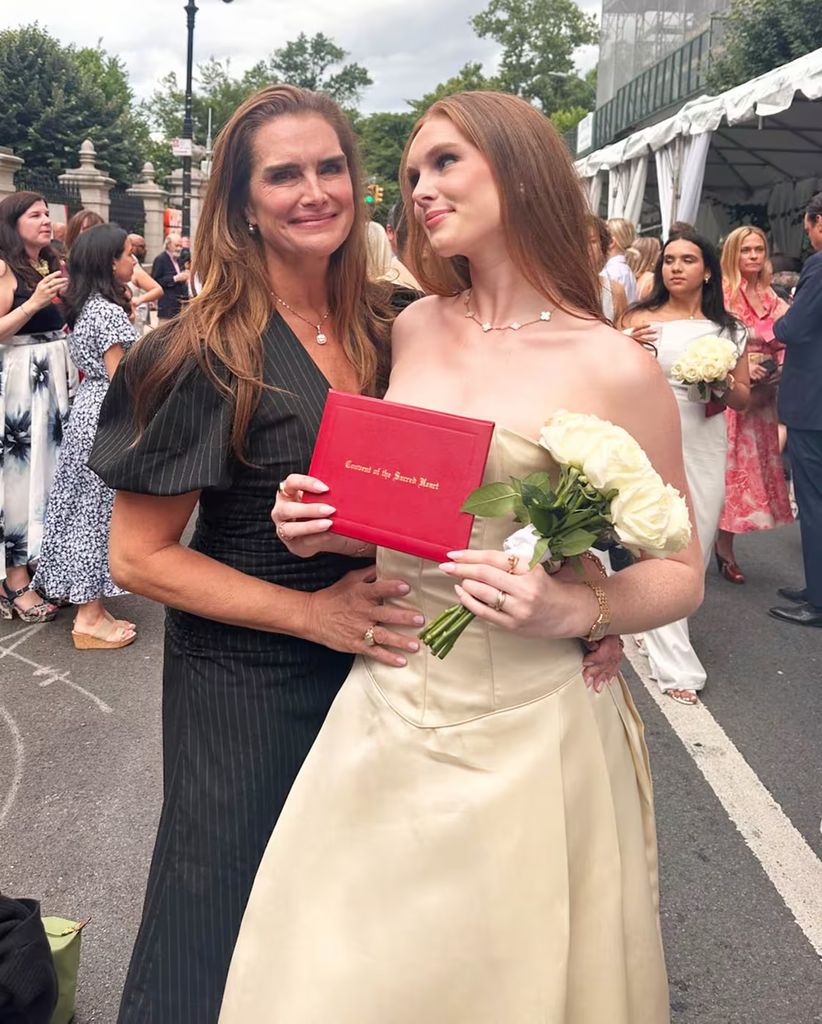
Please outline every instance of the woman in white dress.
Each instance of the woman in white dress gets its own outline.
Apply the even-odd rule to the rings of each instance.
[[[706,569],[712,551],[724,502],[727,441],[725,406],[742,411],[748,406],[750,390],[744,326],[725,310],[719,261],[711,243],[691,231],[680,231],[666,243],[655,273],[655,285],[648,298],[630,308],[622,323],[633,330],[652,327],[660,365],[674,391],[680,415],[685,468],[700,543]],[[644,634],[644,645],[653,675],[662,691],[679,703],[697,704],[699,691],[705,686],[707,674],[691,644],[687,619],[683,618]],[[727,336],[737,345],[738,359],[721,402],[714,402],[709,406],[688,400],[688,386],[670,379],[670,369],[694,339],[711,335]]]
[[[423,648],[400,669],[358,658],[291,791],[258,872],[233,958],[220,1018],[222,1024],[537,1024],[664,1024],[670,1017],[658,918],[656,849],[650,779],[641,723],[622,679],[597,692],[583,683],[581,637],[590,636],[595,620],[610,634],[646,629],[691,613],[701,600],[702,574],[697,541],[672,559],[643,561],[600,583],[608,609],[602,613],[592,588],[568,570],[554,577],[520,564],[512,574],[500,546],[512,522],[477,519],[468,552],[454,553],[443,567],[381,548],[376,554],[379,575],[399,573],[412,585],[408,598],[430,619],[457,597],[478,616],[443,662]],[[486,480],[551,468],[549,456],[535,441],[546,416],[563,407],[620,423],[639,440],[664,478],[685,491],[676,405],[653,356],[601,320],[597,279],[586,248],[585,203],[569,156],[552,125],[524,101],[495,92],[460,93],[435,104],[414,128],[403,162],[402,183],[408,209],[413,270],[430,296],[407,307],[395,324],[389,399],[496,421]],[[328,506],[296,504],[297,491],[321,494],[322,484],[294,474],[283,481],[273,515],[285,544],[306,557],[342,542],[328,532]],[[384,631],[376,625],[370,636],[379,645]]]

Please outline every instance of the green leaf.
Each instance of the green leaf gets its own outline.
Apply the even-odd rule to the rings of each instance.
[[[550,543],[548,537],[543,537],[536,544],[530,564],[530,568],[533,568],[540,563],[541,560],[550,547]]]
[[[469,495],[462,507],[462,511],[476,516],[487,517],[495,517],[507,515],[513,512],[519,497],[512,485],[501,482],[497,482],[480,487]]]
[[[557,533],[558,519],[555,513],[549,510],[537,508],[530,508],[531,522],[537,531],[542,535],[546,537],[552,537]]]
[[[553,554],[568,558],[580,554],[590,548],[597,538],[596,534],[588,530],[576,529],[558,538],[552,547]]]
[[[531,487],[537,488],[546,493],[550,493],[552,489],[551,479],[549,473],[545,471],[539,471],[528,475],[524,480],[523,483]]]

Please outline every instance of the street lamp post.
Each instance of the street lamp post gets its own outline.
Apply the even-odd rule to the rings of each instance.
[[[187,46],[185,104],[182,139],[187,141],[182,164],[182,236],[190,238],[191,178],[191,169],[192,163],[191,150],[193,135],[192,102],[193,43],[195,19],[198,8],[193,0],[187,0],[184,10],[187,16]],[[223,0],[225,4],[233,0]]]

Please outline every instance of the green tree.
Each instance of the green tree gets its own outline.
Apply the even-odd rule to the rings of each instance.
[[[268,62],[269,69],[284,82],[304,88],[327,93],[343,107],[351,107],[356,103],[364,89],[372,84],[372,79],[364,67],[355,63],[343,64],[347,53],[321,32],[309,38],[302,32],[298,37],[273,53]],[[329,72],[338,65],[342,65],[337,71]]]
[[[492,90],[505,88],[499,78],[487,77],[484,73],[480,62],[469,62],[464,65],[457,74],[437,86],[418,100],[412,101],[406,101],[412,109],[415,117],[421,116],[433,103],[440,99],[458,92],[469,90]]]
[[[584,13],[573,0],[491,0],[487,8],[471,19],[471,23],[479,38],[493,38],[502,48],[498,77],[499,87],[538,104],[547,116],[563,108],[588,106],[586,81],[574,72],[573,56],[577,48],[598,41],[598,28],[594,18]]]
[[[708,83],[712,91],[719,92],[740,84],[822,46],[822,5],[819,0],[733,0],[726,21],[722,50],[709,69]]]
[[[36,24],[0,32],[0,139],[25,160],[27,169],[57,174],[78,164],[78,149],[85,138],[90,138],[95,145],[98,165],[120,184],[131,184],[145,158],[148,132],[144,119],[133,110],[133,97],[125,67],[119,58],[109,56],[100,47],[80,49],[62,45]]]
[[[358,135],[366,178],[374,178],[384,189],[384,202],[373,210],[373,216],[384,224],[391,206],[400,198],[399,177],[400,162],[405,144],[416,119],[415,113],[378,112],[367,116],[353,118],[354,127]]]

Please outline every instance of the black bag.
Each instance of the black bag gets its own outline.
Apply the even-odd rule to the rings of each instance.
[[[57,1002],[57,980],[50,947],[40,916],[39,903],[26,899],[16,900],[0,895],[0,1024],[48,1024]]]

